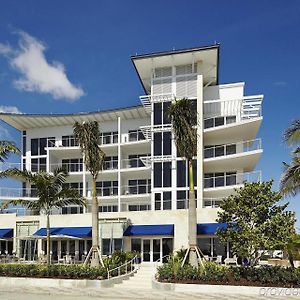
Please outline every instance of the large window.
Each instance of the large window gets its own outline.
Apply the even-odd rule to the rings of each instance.
[[[204,120],[204,127],[205,129],[208,128],[216,127],[233,123],[237,122],[236,121],[236,116],[219,116],[221,117],[208,118]]]
[[[205,173],[204,176],[204,188],[210,188],[217,187],[228,186],[237,184],[237,176],[236,172],[222,172],[218,173]]]
[[[75,158],[71,159],[62,159],[62,167],[68,172],[82,172],[83,170],[83,159],[81,158]]]
[[[114,196],[118,195],[118,181],[101,181],[96,183],[97,192],[97,196]]]
[[[171,162],[162,162],[164,163],[156,162],[158,163],[154,163],[154,187],[171,187],[171,186],[172,181]]]
[[[46,158],[35,158],[33,159],[32,157],[31,162],[31,171],[33,172],[46,171]]]
[[[165,191],[163,192],[155,193],[154,198],[155,196],[155,210],[171,210],[172,206],[172,195],[171,191]]]
[[[75,139],[74,135],[70,135],[66,136],[62,136],[62,146],[67,147],[71,147],[78,146],[79,144],[77,140]]]
[[[149,179],[136,179],[132,180],[128,180],[128,186],[126,190],[125,189],[125,194],[146,194],[151,192],[151,180]]]
[[[100,133],[100,144],[109,144],[118,143],[118,132],[116,131],[112,131],[114,132],[104,132]]]

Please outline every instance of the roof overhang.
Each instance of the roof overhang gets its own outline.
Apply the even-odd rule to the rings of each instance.
[[[181,65],[194,63],[201,62],[201,69],[203,73],[204,84],[218,84],[219,54],[219,44],[214,45],[199,47],[177,50],[139,55],[130,56],[139,77],[146,94],[150,93],[151,78],[152,70],[157,67],[167,67],[175,65]]]
[[[32,128],[38,128],[58,126],[65,126],[69,125],[73,126],[74,122],[92,121],[105,122],[112,121],[116,121],[119,117],[123,120],[135,119],[144,118],[149,118],[149,113],[143,108],[145,107],[139,105],[127,108],[111,110],[94,112],[71,114],[26,114],[4,113],[0,113],[0,119],[9,125],[21,131]]]

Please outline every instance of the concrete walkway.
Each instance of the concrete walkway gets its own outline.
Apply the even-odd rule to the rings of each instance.
[[[287,299],[299,299],[299,296],[265,296],[259,295],[255,296],[243,295],[224,295],[217,292],[212,294],[198,293],[191,293],[187,292],[183,293],[178,293],[170,291],[159,291],[140,289],[136,289],[132,290],[127,288],[122,289],[117,286],[113,288],[108,288],[100,291],[91,289],[86,290],[84,289],[48,289],[44,288],[40,289],[16,289],[12,288],[0,291],[0,300],[49,300],[55,298],[61,300],[82,300],[105,299],[109,300],[116,299],[124,300],[131,299],[141,300],[166,299],[174,300],[185,299],[189,299],[194,300],[198,299],[209,300],[241,300],[264,299],[280,300]]]

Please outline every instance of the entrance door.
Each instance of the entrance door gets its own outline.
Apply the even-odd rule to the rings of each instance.
[[[153,261],[151,259],[151,240],[149,239],[145,239],[144,238],[142,246],[143,245],[142,251],[143,255],[142,255],[144,263],[145,262],[149,262]]]
[[[153,239],[152,242],[152,261],[154,262],[160,259],[161,257],[161,239]]]

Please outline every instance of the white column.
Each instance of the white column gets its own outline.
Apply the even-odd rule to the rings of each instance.
[[[197,209],[202,208],[203,204],[203,182],[204,178],[203,165],[203,150],[204,146],[203,141],[203,133],[204,133],[203,129],[204,123],[203,118],[204,120],[203,103],[203,75],[199,74],[197,77],[197,124],[198,122],[197,129],[197,133],[198,137],[197,142]]]
[[[121,119],[122,118],[118,117],[118,212],[121,212],[121,170],[121,161],[122,163],[121,154],[121,123]]]

